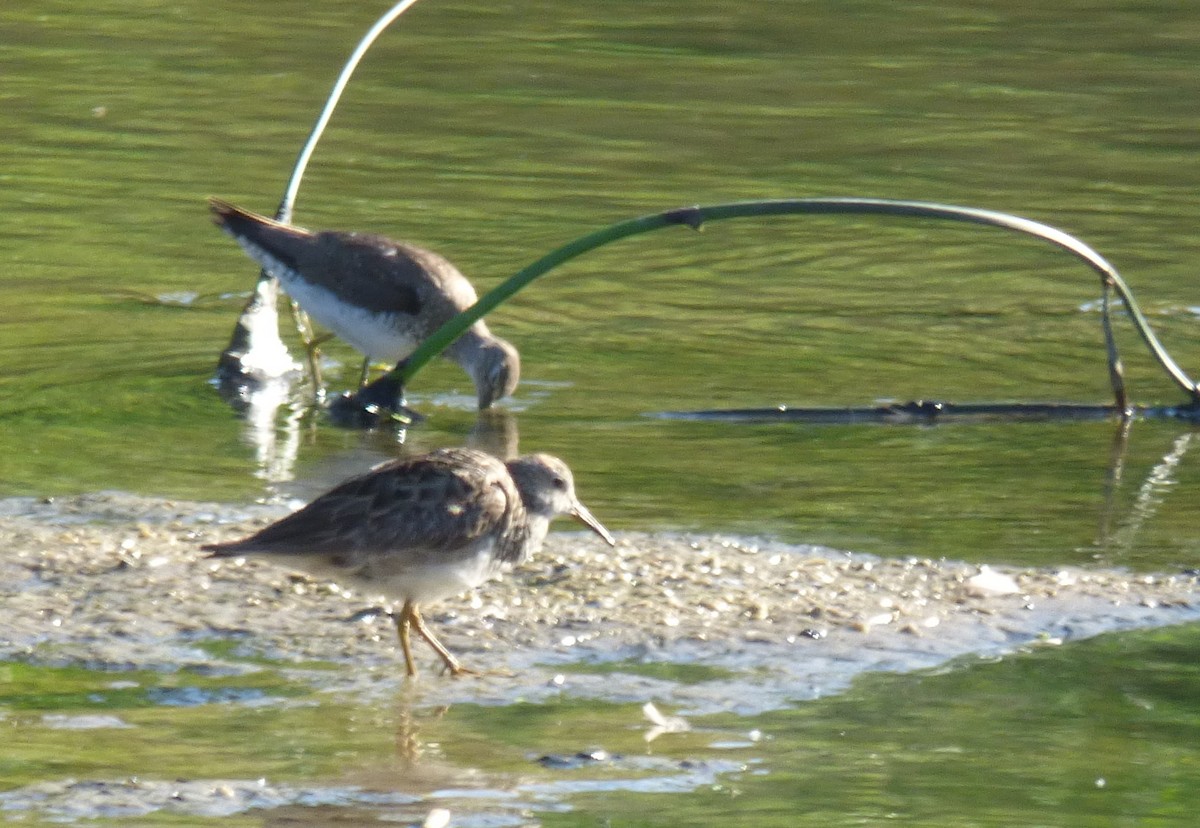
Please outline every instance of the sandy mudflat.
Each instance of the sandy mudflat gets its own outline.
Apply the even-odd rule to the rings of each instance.
[[[634,701],[665,700],[696,713],[727,709],[749,712],[836,691],[863,670],[910,670],[973,654],[986,655],[1119,629],[1172,624],[1200,618],[1200,585],[1192,574],[1134,575],[1116,570],[988,568],[952,561],[880,559],[819,548],[719,537],[623,533],[612,550],[591,535],[555,532],[537,558],[477,593],[433,607],[427,615],[442,639],[471,667],[515,671],[515,675],[455,680],[439,677],[432,653],[419,649],[425,687],[436,687],[438,700],[498,703],[564,693]],[[245,508],[156,500],[109,493],[53,500],[18,499],[0,502],[0,657],[44,664],[77,664],[106,668],[246,670],[250,655],[279,659],[320,689],[393,692],[402,678],[402,661],[387,617],[347,620],[374,601],[260,562],[219,562],[204,558],[198,544],[241,536],[283,513],[277,508]],[[560,666],[598,661],[700,663],[724,669],[711,680],[685,684],[648,678],[635,669],[613,675],[578,673]],[[227,661],[196,645],[211,641],[238,642]],[[304,670],[310,661],[344,663],[353,670]]]

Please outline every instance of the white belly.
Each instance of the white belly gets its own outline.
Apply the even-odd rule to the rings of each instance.
[[[410,355],[419,343],[415,338],[398,332],[396,314],[375,314],[361,308],[341,302],[331,291],[298,278],[276,274],[287,292],[311,317],[367,356],[383,362],[396,363]]]
[[[426,561],[417,566],[405,566],[385,556],[355,565],[352,572],[331,564],[322,556],[305,557],[293,560],[293,564],[319,578],[325,578],[364,596],[381,595],[385,600],[397,602],[410,601],[421,606],[468,592],[499,573],[501,567],[487,550],[482,550],[472,556],[442,563]]]

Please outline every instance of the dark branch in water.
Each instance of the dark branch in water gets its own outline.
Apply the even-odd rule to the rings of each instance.
[[[671,420],[755,423],[793,422],[811,424],[854,424],[858,423],[913,424],[991,420],[1024,421],[1065,420],[1092,421],[1116,418],[1128,419],[1136,416],[1153,419],[1171,418],[1200,423],[1200,408],[1195,406],[1127,408],[1123,406],[1047,403],[975,404],[960,404],[921,400],[873,407],[791,407],[782,405],[771,408],[759,408],[661,412],[649,415],[654,418]]]

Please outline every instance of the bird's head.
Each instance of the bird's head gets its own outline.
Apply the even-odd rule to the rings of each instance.
[[[576,497],[572,472],[562,460],[546,454],[534,454],[520,457],[507,464],[528,513],[543,518],[548,521],[559,515],[569,515],[584,524],[611,546],[616,546],[615,539],[608,531]]]
[[[494,402],[513,393],[519,384],[520,372],[520,358],[517,350],[511,343],[494,336],[491,340],[481,345],[473,367],[472,376],[478,393],[478,406],[481,410],[490,408]]]

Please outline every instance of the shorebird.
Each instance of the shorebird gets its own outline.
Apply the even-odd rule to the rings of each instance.
[[[430,251],[376,235],[335,231],[315,232],[275,221],[213,197],[208,200],[217,225],[235,239],[245,252],[283,285],[288,294],[313,318],[371,359],[397,363],[411,354],[421,342],[452,317],[474,304],[478,296],[469,281],[446,259]],[[483,320],[478,321],[444,351],[447,357],[458,363],[474,381],[480,410],[515,391],[519,380],[519,353],[512,344],[492,334]]]
[[[540,548],[552,519],[563,514],[576,518],[612,546],[616,541],[575,495],[572,473],[564,462],[547,454],[528,454],[505,463],[487,453],[451,447],[413,458],[388,462],[343,483],[292,514],[245,539],[201,547],[219,559],[260,554],[346,586],[354,586],[402,605],[399,614],[393,614],[408,676],[416,676],[409,635],[410,626],[436,651],[452,676],[470,672],[438,640],[424,622],[419,606],[473,589],[497,574],[504,565],[520,563]]]

